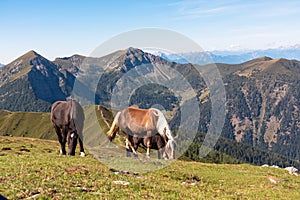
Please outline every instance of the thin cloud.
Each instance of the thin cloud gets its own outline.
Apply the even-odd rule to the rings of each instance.
[[[281,1],[239,1],[241,0],[224,1],[218,0],[209,2],[201,0],[199,1],[192,1],[184,0],[169,4],[177,9],[178,18],[189,19],[194,19],[204,17],[218,17],[225,16],[229,14],[236,14],[237,16],[241,16],[245,15],[252,16],[257,18],[295,15],[300,13],[300,1],[287,1],[289,2]]]
[[[226,10],[227,9],[229,8],[224,6],[223,7],[219,7],[208,9],[203,9],[199,8],[188,10],[185,11],[184,14],[189,15],[196,15],[211,14],[219,13]]]
[[[212,16],[216,16],[223,15],[234,12],[241,8],[241,5],[237,4],[234,4],[238,1],[228,1],[225,3],[222,1],[216,1],[208,3],[207,1],[179,1],[168,5],[173,6],[177,8],[177,11],[179,15],[178,19],[179,18],[187,18],[191,19],[192,18],[196,18]]]

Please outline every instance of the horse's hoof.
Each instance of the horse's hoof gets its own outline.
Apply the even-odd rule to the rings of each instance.
[[[84,152],[80,152],[80,156],[83,157],[87,156],[86,155]]]
[[[62,150],[58,151],[60,152],[60,155],[66,155],[66,152],[63,152]]]
[[[131,153],[128,151],[126,151],[126,157],[131,157]]]
[[[138,158],[138,154],[134,154],[134,158]]]

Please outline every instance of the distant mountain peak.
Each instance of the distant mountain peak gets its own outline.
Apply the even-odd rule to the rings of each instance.
[[[144,52],[140,49],[132,47],[128,47],[130,48],[125,49],[126,53],[126,55],[135,54],[144,54]]]
[[[67,57],[57,58],[52,62],[56,65],[61,69],[59,70],[64,69],[70,72],[71,72],[75,75],[76,73],[76,76],[79,70],[79,67],[83,61],[83,60],[87,58],[87,57],[77,54]]]
[[[1,67],[0,76],[0,82],[11,81],[18,79],[19,77],[28,76],[28,75],[32,70],[36,70],[43,74],[48,74],[48,70],[55,70],[56,66],[51,62],[36,52],[32,50],[30,50],[12,62],[6,65],[2,68]]]
[[[117,68],[123,71],[127,71],[135,67],[139,66],[143,64],[150,64],[158,61],[162,61],[163,60],[161,57],[153,55],[149,53],[145,52],[140,49],[131,47],[127,48],[127,49],[115,52],[114,54],[119,56],[113,57],[115,58],[114,61],[109,64],[109,67],[112,68]]]
[[[27,59],[25,60],[29,59],[32,59],[36,57],[42,57],[42,56],[33,50],[31,50],[29,51],[17,59],[18,60],[23,59]]]
[[[54,60],[69,60],[80,59],[84,59],[85,57],[85,56],[77,54],[74,54],[74,55],[67,57],[59,57]]]
[[[35,56],[39,55],[36,51],[32,50],[29,51],[25,54],[28,54],[37,55]]]
[[[36,52],[32,50],[31,50],[27,52],[7,65],[5,66],[12,68],[10,67],[17,68],[15,67],[22,68],[34,65],[37,63],[46,62],[51,62]]]
[[[273,58],[266,56],[262,56],[264,57],[260,57],[252,60],[253,61],[259,62],[264,61],[268,61],[273,60]]]
[[[270,78],[273,79],[279,74],[284,74],[291,77],[291,79],[295,79],[295,75],[299,74],[299,70],[300,62],[296,60],[290,60],[282,58],[275,58],[273,59],[269,57],[264,56],[264,57],[257,58],[237,65],[235,66],[239,66],[239,68],[235,73],[239,75],[240,76],[244,76],[248,77],[253,76],[253,77],[268,75],[266,76]]]

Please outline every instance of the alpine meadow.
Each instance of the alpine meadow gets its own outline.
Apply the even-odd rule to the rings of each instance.
[[[299,190],[300,181],[295,170],[292,172],[282,169],[291,166],[299,168],[300,150],[299,99],[300,61],[280,58],[260,57],[238,64],[217,63],[216,65],[221,74],[226,92],[226,112],[225,123],[220,137],[212,150],[206,157],[199,157],[199,150],[205,138],[211,114],[210,92],[204,80],[195,69],[195,64],[190,63],[180,64],[143,51],[137,48],[130,48],[117,51],[103,57],[87,57],[79,55],[55,59],[51,61],[34,51],[30,51],[8,64],[0,68],[0,139],[1,179],[0,194],[9,199],[35,198],[40,199],[131,199],[135,198],[142,199],[298,199],[300,195]],[[142,173],[138,168],[134,171],[113,169],[99,161],[92,148],[87,148],[87,157],[79,157],[78,147],[75,156],[68,156],[59,155],[59,144],[50,117],[50,109],[53,102],[66,100],[72,93],[75,80],[82,71],[91,73],[102,72],[94,98],[95,105],[85,106],[85,130],[92,128],[91,123],[98,123],[104,131],[108,131],[112,123],[115,111],[110,106],[112,90],[123,75],[133,69],[137,69],[142,65],[167,66],[179,72],[192,86],[197,96],[200,112],[199,129],[191,145],[179,158],[159,170],[151,171],[151,167],[159,166],[171,161],[156,159],[155,150],[151,150],[153,156],[146,161],[141,158],[124,158],[131,164],[145,162],[150,172]],[[173,133],[179,128],[181,115],[180,102],[172,90],[158,84],[147,84],[134,91],[130,100],[130,105],[146,109],[158,103],[166,109],[164,113]],[[93,139],[83,137],[85,147],[89,147],[102,140],[97,130],[93,130]],[[125,155],[125,133],[119,132],[113,142],[121,148]],[[88,68],[80,68],[81,64],[87,61],[95,63]],[[92,91],[83,82],[81,86],[88,96]],[[93,111],[97,116],[97,122],[90,121]],[[186,90],[181,99],[188,99],[190,92]],[[211,64],[204,64],[202,68],[210,68]],[[145,149],[139,148],[138,152],[145,154]],[[106,63],[107,59],[114,62]]]

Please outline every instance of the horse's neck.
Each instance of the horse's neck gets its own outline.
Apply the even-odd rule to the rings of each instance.
[[[164,132],[165,127],[166,128],[169,129],[169,127],[167,121],[164,116],[162,112],[160,111],[158,112],[159,116],[158,114],[157,126],[157,129],[159,133],[159,134],[163,136]]]

